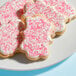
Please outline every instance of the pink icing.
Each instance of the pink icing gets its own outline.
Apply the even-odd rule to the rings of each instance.
[[[33,0],[12,0],[11,3],[11,7],[12,5],[13,9],[17,11],[17,10],[22,9],[23,9],[24,5],[28,2],[27,1],[31,2]]]
[[[56,6],[55,7],[56,10],[67,17],[72,17],[76,15],[75,10],[72,6],[71,8],[71,5],[70,5],[65,2],[62,2],[60,3]]]
[[[52,20],[56,28],[56,31],[60,31],[64,30],[65,23],[65,19],[64,16],[63,16],[55,11],[54,9],[49,7],[50,6],[45,6],[44,4],[39,1],[35,1],[37,2],[32,4],[27,4],[26,9],[25,17],[26,16],[32,16],[38,14],[44,14],[45,16],[51,23]]]
[[[51,41],[49,32],[52,31],[52,26],[48,21],[44,21],[46,20],[41,17],[38,17],[38,16],[34,18],[31,17],[26,19],[28,20],[26,21],[27,23],[27,27],[25,31],[24,32],[25,39],[22,43],[22,46],[21,46],[23,50],[25,50],[28,54],[29,56],[34,57],[43,56],[47,56],[48,54],[48,45],[50,41]]]
[[[16,49],[19,44],[18,40],[17,39],[19,33],[19,29],[18,28],[20,20],[19,21],[18,17],[23,14],[23,10],[19,10],[22,9],[24,5],[29,1],[26,0],[13,0],[9,2],[6,2],[6,4],[0,8],[0,52],[5,55],[12,54],[14,52],[15,52]],[[17,15],[17,10],[19,13],[18,14],[20,15]],[[33,0],[28,0],[31,1]]]
[[[20,9],[23,9],[24,5],[28,2],[32,2],[32,0],[11,0],[13,1],[6,2],[6,4],[2,7],[0,9],[0,19],[2,24],[6,24],[7,23],[11,20],[17,18],[17,13]],[[24,10],[22,10],[22,11],[23,11]],[[23,15],[23,12],[22,13]]]
[[[19,33],[18,27],[19,21],[12,21],[7,24],[2,25],[0,28],[0,52],[5,55],[8,55],[14,53],[16,49],[18,44],[17,37],[17,36]]]
[[[10,3],[11,2],[7,2],[4,6],[0,8],[0,20],[2,24],[7,23],[11,20],[14,15],[14,12],[12,11],[14,11]]]
[[[58,2],[58,0],[43,0],[43,3],[44,1],[46,5],[50,5],[49,4],[52,6],[56,5]]]
[[[1,21],[0,23],[0,28],[1,26]]]
[[[67,4],[66,0],[42,0],[42,1],[43,3],[44,1],[45,5],[49,6],[47,5],[54,6],[55,10],[59,12],[67,17],[70,17],[68,16],[72,17],[76,15],[75,9],[68,3]],[[41,0],[37,0],[37,1],[41,1]]]

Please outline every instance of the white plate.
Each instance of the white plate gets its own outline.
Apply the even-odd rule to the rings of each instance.
[[[46,67],[51,66],[65,59],[73,54],[76,50],[76,21],[75,20],[73,21],[67,25],[67,29],[64,35],[60,37],[55,39],[53,45],[51,45],[49,49],[51,52],[51,54],[47,60],[35,62],[30,62],[32,61],[27,60],[23,54],[19,54],[12,57],[13,58],[5,59],[0,59],[0,68],[4,69],[17,70],[31,70],[38,69]],[[10,1],[8,0],[0,0],[0,6],[3,5],[6,1]],[[76,8],[75,2],[76,4],[76,1],[74,0],[72,0],[72,5],[73,3]]]

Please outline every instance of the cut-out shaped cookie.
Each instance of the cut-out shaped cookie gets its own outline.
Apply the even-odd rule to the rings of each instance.
[[[20,17],[23,13],[23,8],[26,3],[31,2],[32,4],[33,0],[11,0],[13,1],[6,2],[6,4],[0,8],[0,23],[3,24],[9,23],[9,20],[10,22],[13,18],[14,19],[18,18],[18,15]]]
[[[14,17],[14,13],[15,13],[12,7],[10,2],[7,2],[5,5],[0,8],[0,22],[1,24],[5,24],[9,23],[10,20]]]
[[[65,0],[37,0],[35,1],[40,1],[46,5],[47,6],[54,7],[56,11],[58,11],[60,13],[66,17],[64,18],[68,18],[68,22],[69,22],[74,19],[76,18],[76,12],[75,8],[71,5]]]
[[[33,0],[11,0],[13,1],[6,2],[6,4],[0,8],[0,56],[5,58],[11,56],[13,56],[16,51],[16,50],[19,45],[19,43],[21,39],[19,39],[21,38],[17,39],[20,32],[19,27],[20,29],[23,28],[19,26],[23,24],[20,24],[21,20],[19,19],[20,17],[23,13],[23,9],[24,5],[28,2],[33,2]]]
[[[46,17],[45,19],[42,15],[42,17],[40,16],[37,16],[33,17],[27,17],[25,22],[27,27],[26,28],[24,31],[24,35],[25,39],[22,43],[21,47],[23,51],[22,52],[26,54],[27,58],[31,60],[38,60],[39,58],[46,59],[47,58],[49,53],[48,54],[49,50],[48,52],[49,48],[48,50],[49,46],[49,43],[52,43],[52,39],[50,35],[52,35],[54,30],[53,29],[54,25],[53,27],[53,24],[46,20]]]
[[[39,1],[34,2],[36,3],[31,3],[26,5],[26,8],[24,8],[25,12],[24,16],[23,14],[24,17],[23,18],[31,16],[34,16],[38,14],[42,14],[46,16],[45,17],[49,20],[48,21],[52,22],[51,21],[53,22],[55,27],[56,27],[55,30],[56,28],[56,32],[60,32],[57,34],[60,35],[64,32],[65,28],[65,24],[66,20],[64,17],[65,16],[63,16],[54,10],[54,8],[50,7],[45,5]]]
[[[20,21],[14,20],[11,21],[7,24],[5,24],[1,25],[0,30],[0,55],[1,57],[5,57],[5,58],[13,55],[16,51],[17,47],[19,43],[17,39],[19,32],[18,25]]]
[[[24,9],[23,8],[26,3],[33,3],[35,1],[31,0],[12,0],[11,3],[11,5],[16,11],[20,9]]]

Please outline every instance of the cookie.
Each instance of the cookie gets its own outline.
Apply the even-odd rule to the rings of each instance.
[[[5,5],[0,8],[0,22],[1,24],[5,24],[9,23],[10,19],[11,21],[14,16],[14,11],[10,3],[11,2],[7,2]]]
[[[55,29],[56,33],[61,33],[57,35],[62,35],[62,34],[65,30],[65,26],[66,20],[64,16],[55,11],[53,7],[50,7],[45,5],[39,1],[34,2],[36,3],[31,3],[26,5],[26,8],[24,8],[26,11],[24,15],[23,14],[24,19],[25,17],[34,16],[38,14],[42,14],[46,16],[45,17],[49,20],[47,21],[51,22],[51,20],[54,24],[56,31]]]
[[[19,38],[21,40],[16,39],[18,36],[20,32],[19,27],[20,29],[19,25],[21,21],[20,20],[21,16],[23,13],[23,8],[25,4],[29,2],[33,2],[33,0],[14,0],[6,2],[6,4],[0,8],[0,36],[1,34],[0,41],[1,39],[0,44],[0,56],[4,58],[6,58],[14,55],[15,52],[19,53],[18,52],[19,52],[19,49],[17,49],[17,46],[18,46],[20,41],[22,40]],[[13,41],[14,39],[14,43]],[[16,49],[17,50],[18,50],[17,52]]]
[[[56,11],[60,13],[66,17],[64,18],[68,18],[67,24],[68,23],[72,20],[76,18],[76,12],[75,8],[71,5],[65,0],[37,0],[35,1],[40,1],[46,5],[47,6],[54,7]]]
[[[11,5],[16,11],[22,9],[23,9],[23,8],[26,3],[33,3],[35,1],[31,0],[13,0],[11,1]]]
[[[20,17],[23,13],[23,8],[26,3],[31,2],[32,4],[33,0],[11,0],[13,1],[6,2],[6,4],[0,8],[0,22],[1,24],[5,24],[9,23],[12,19],[20,18]]]
[[[16,51],[17,47],[19,43],[17,39],[17,38],[19,34],[19,32],[18,25],[20,21],[18,20],[13,20],[11,21],[7,24],[5,24],[1,25],[0,30],[0,56],[5,58],[8,57],[13,56]]]
[[[54,25],[48,21],[45,17],[41,16],[36,16],[32,17],[26,17],[26,22],[25,20],[26,28],[24,31],[24,36],[25,38],[21,45],[22,51],[22,52],[26,54],[27,58],[31,60],[37,60],[41,58],[42,59],[46,59],[47,58],[49,53],[47,52],[49,52],[48,49],[50,42],[51,44],[53,40],[52,39],[50,35],[52,35],[54,30],[53,27],[54,29]]]

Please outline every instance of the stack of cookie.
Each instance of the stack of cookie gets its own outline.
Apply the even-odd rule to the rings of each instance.
[[[52,44],[53,40],[56,36],[59,36],[63,34],[65,30],[66,26],[66,24],[70,22],[70,21],[75,19],[76,17],[76,13],[74,8],[65,0],[14,0],[7,2],[5,5],[0,8],[0,56],[4,58],[7,58],[14,55],[16,53],[24,53],[29,60],[37,60],[41,58],[41,59],[45,59],[47,58],[49,53],[48,49],[50,44]]]

